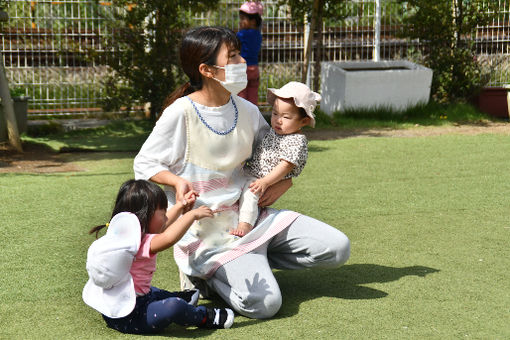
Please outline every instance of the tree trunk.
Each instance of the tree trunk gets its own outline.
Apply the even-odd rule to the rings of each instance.
[[[319,4],[317,13],[316,25],[316,29],[318,37],[317,38],[316,51],[316,55],[314,67],[314,79],[313,86],[312,90],[318,92],[320,85],[321,61],[322,61],[323,43],[322,35],[323,29],[323,20],[322,20],[324,4],[324,0],[319,0]]]
[[[2,101],[2,104],[5,115],[6,124],[9,143],[19,152],[23,152],[15,115],[14,110],[12,99],[10,95],[7,78],[6,79],[5,72],[3,62],[3,57],[0,51],[0,97]]]
[[[311,19],[310,32],[304,53],[304,60],[302,70],[302,75],[301,80],[304,84],[306,81],[307,75],[310,62],[312,47],[314,34],[317,20],[317,14],[319,10],[320,3],[323,2],[320,0],[314,0],[312,10]]]

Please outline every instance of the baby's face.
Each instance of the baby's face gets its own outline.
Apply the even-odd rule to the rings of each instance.
[[[285,135],[300,132],[303,127],[309,123],[309,118],[303,118],[300,116],[299,109],[293,102],[293,100],[283,99],[277,97],[274,102],[271,118],[271,125],[277,134],[281,135]]]

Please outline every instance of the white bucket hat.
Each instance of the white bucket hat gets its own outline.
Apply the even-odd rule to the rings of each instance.
[[[130,274],[130,269],[141,242],[141,228],[138,218],[133,213],[123,212],[114,216],[110,222],[106,234],[92,243],[88,250],[86,268],[90,277],[83,290],[82,297],[85,303],[110,318],[120,318],[128,315],[134,309],[136,302],[136,297],[133,280]]]
[[[315,92],[311,91],[309,87],[302,83],[293,81],[288,83],[279,89],[269,88],[267,94],[267,101],[272,107],[277,96],[278,97],[286,99],[293,98],[296,106],[304,109],[306,113],[311,119],[309,125],[314,128],[315,124],[315,118],[314,111],[318,101],[322,99],[320,94]]]

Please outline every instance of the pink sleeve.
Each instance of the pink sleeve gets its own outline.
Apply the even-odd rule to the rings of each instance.
[[[154,252],[154,254],[150,252],[150,248],[151,242],[153,237],[157,235],[158,234],[146,234],[142,237],[142,241],[138,252],[136,258],[139,259],[147,259],[152,257],[156,255]]]

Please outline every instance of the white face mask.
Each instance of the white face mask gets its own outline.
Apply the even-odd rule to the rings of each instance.
[[[225,81],[218,80],[217,78],[212,78],[216,80],[229,92],[236,95],[244,89],[246,88],[248,80],[247,79],[247,63],[239,63],[237,64],[228,64],[224,66],[226,67],[214,66],[214,67],[225,70]]]

